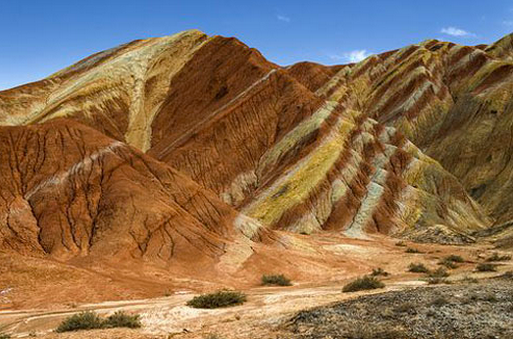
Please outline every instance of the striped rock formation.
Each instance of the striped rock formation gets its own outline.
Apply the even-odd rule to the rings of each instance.
[[[62,257],[102,253],[163,259],[205,249],[208,258],[220,258],[225,245],[237,240],[275,243],[275,230],[303,233],[336,232],[357,238],[377,233],[407,236],[420,241],[468,241],[470,233],[510,219],[508,200],[511,150],[504,147],[511,137],[511,35],[490,46],[467,47],[433,40],[371,57],[357,64],[328,67],[304,62],[284,68],[269,62],[257,51],[232,38],[210,37],[198,31],[187,31],[172,36],[135,41],[92,56],[41,81],[0,92],[0,133],[2,140],[0,223],[0,247],[24,252],[53,253]]]
[[[224,203],[214,194],[206,190],[179,172],[124,143],[107,137],[95,130],[70,120],[58,119],[40,125],[5,127],[0,128],[0,249],[38,257],[46,255],[65,260],[78,256],[114,257],[118,260],[137,258],[166,265],[170,262],[176,267],[192,270],[187,264],[193,261],[195,269],[204,273],[223,262],[225,255],[235,243],[239,250],[252,252],[251,246],[252,240],[273,243],[267,231],[255,232],[256,222],[236,211]]]

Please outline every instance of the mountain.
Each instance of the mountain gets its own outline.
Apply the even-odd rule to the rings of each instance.
[[[511,161],[513,124],[511,34],[493,44],[470,47],[432,40],[370,57],[354,65],[326,66],[305,62],[284,68],[266,60],[258,51],[233,38],[212,36],[193,30],[166,37],[134,41],[91,56],[40,81],[0,92],[0,198],[0,250],[69,260],[76,257],[140,258],[155,263],[189,266],[191,260],[206,268],[220,262],[232,244],[241,244],[250,254],[254,246],[281,247],[287,234],[338,234],[365,239],[375,234],[401,236],[424,242],[470,242],[474,232],[513,220],[513,210],[508,199],[513,189]]]

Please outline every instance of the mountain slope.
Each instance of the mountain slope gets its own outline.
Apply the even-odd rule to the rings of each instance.
[[[442,166],[458,178],[466,189],[484,208],[487,214],[496,220],[499,225],[513,219],[513,209],[507,200],[512,193],[512,133],[513,113],[512,109],[513,73],[511,33],[493,44],[472,47],[434,40],[430,40],[394,51],[372,56],[357,64],[337,68],[337,72],[326,81],[318,81],[320,73],[311,66],[311,71],[299,73],[305,66],[300,64],[292,67],[289,72],[308,85],[321,96],[356,109],[360,109],[381,123],[396,127],[428,155],[439,161]]]
[[[62,259],[88,255],[100,258],[115,257],[119,260],[140,258],[156,263],[186,266],[192,260],[197,267],[208,267],[218,262],[232,243],[238,239],[258,238],[258,234],[251,232],[251,220],[230,208],[215,196],[172,168],[158,162],[125,144],[111,139],[90,128],[81,125],[73,121],[57,119],[51,122],[25,127],[0,127],[0,198],[0,249],[37,256],[48,255]],[[269,239],[262,229],[262,237]]]
[[[359,64],[329,67],[303,62],[285,69],[269,62],[257,51],[232,38],[209,37],[199,31],[188,31],[168,37],[136,41],[90,57],[42,81],[0,93],[0,120],[3,125],[29,125],[53,120],[64,116],[88,125],[109,136],[133,146],[180,171],[216,194],[226,203],[260,222],[252,225],[259,229],[272,228],[304,233],[335,231],[356,237],[366,237],[368,233],[403,234],[422,240],[434,240],[425,232],[443,233],[451,239],[465,237],[468,232],[484,228],[491,222],[481,208],[466,192],[458,180],[413,144],[425,145],[437,132],[435,121],[446,114],[444,108],[453,104],[450,86],[445,85],[444,59],[430,50],[449,50],[450,43],[437,49],[434,41],[372,57]],[[423,123],[410,124],[408,116]],[[405,76],[412,81],[399,82]],[[413,143],[402,135],[412,138]]]

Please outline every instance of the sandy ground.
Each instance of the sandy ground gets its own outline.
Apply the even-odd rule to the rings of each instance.
[[[282,331],[283,324],[298,311],[328,304],[367,294],[401,290],[408,288],[427,286],[421,275],[407,272],[408,265],[413,262],[421,262],[435,269],[440,258],[450,254],[462,255],[467,261],[452,271],[449,280],[457,280],[469,276],[484,278],[500,274],[513,268],[513,261],[501,263],[496,273],[474,273],[476,263],[481,262],[494,251],[489,245],[451,246],[407,243],[407,246],[417,248],[423,253],[405,253],[406,247],[396,246],[397,240],[381,238],[377,240],[350,240],[342,244],[335,244],[327,240],[324,247],[345,258],[338,277],[333,273],[337,270],[327,271],[324,276],[312,277],[307,281],[294,281],[294,287],[262,287],[257,284],[248,288],[239,288],[248,295],[248,300],[244,305],[214,310],[200,310],[185,306],[186,302],[198,293],[187,290],[177,290],[164,297],[135,300],[108,301],[99,303],[70,305],[61,307],[16,309],[12,307],[0,312],[0,328],[16,337],[34,336],[46,338],[207,338],[216,334],[220,338],[286,338],[286,333]],[[109,314],[119,310],[141,314],[143,326],[140,330],[125,330],[121,329],[58,334],[51,332],[63,319],[72,314],[85,310],[94,310],[101,314]],[[384,279],[387,288],[369,292],[341,293],[342,286],[357,276],[370,273],[372,268],[381,267],[391,274]]]

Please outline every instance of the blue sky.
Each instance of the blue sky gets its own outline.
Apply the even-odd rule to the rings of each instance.
[[[307,60],[328,64],[343,63],[360,59],[369,54],[397,48],[429,38],[436,38],[471,45],[492,42],[513,31],[513,0],[475,1],[471,0],[415,1],[411,0],[365,1],[321,1],[243,1],[199,0],[179,1],[127,0],[119,1],[101,0],[76,1],[42,0],[0,0],[0,29],[2,36],[0,47],[0,90],[42,78],[91,54],[135,39],[167,35],[187,29],[197,28],[211,35],[235,36],[250,46],[259,49],[268,59],[282,65]]]

